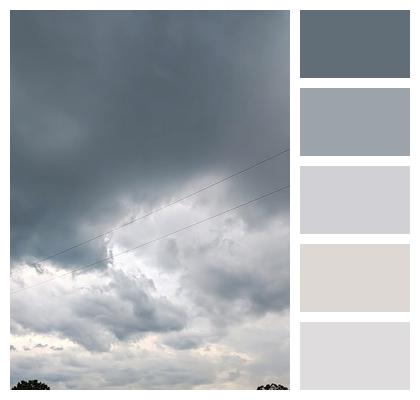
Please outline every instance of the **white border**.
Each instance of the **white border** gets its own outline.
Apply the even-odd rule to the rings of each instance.
[[[211,0],[197,2],[181,0],[176,1],[102,0],[77,0],[69,1],[47,0],[37,1],[33,0],[19,1],[1,1],[0,40],[3,59],[0,64],[1,74],[2,130],[0,137],[0,175],[3,190],[0,209],[2,249],[0,289],[2,317],[0,343],[1,368],[0,373],[2,397],[15,396],[26,396],[24,391],[9,391],[9,276],[8,272],[9,258],[9,135],[10,128],[9,111],[9,10],[16,9],[166,9],[280,9],[291,11],[291,193],[291,382],[291,390],[282,394],[294,398],[329,399],[377,398],[383,400],[399,398],[404,399],[418,398],[420,394],[418,379],[420,375],[419,360],[420,344],[414,339],[420,337],[419,320],[420,291],[418,290],[420,258],[418,245],[420,214],[416,205],[420,203],[418,184],[419,178],[419,166],[418,162],[420,125],[417,115],[413,112],[420,109],[418,72],[419,30],[418,1],[410,0],[343,0],[339,2],[335,0],[288,0],[261,0],[257,1],[245,0]],[[411,328],[411,391],[322,391],[299,391],[299,322],[307,317],[299,312],[299,243],[314,243],[312,235],[299,235],[299,165],[309,162],[299,158],[299,87],[411,87],[411,156],[409,162],[401,161],[405,165],[411,165],[411,235],[400,239],[404,243],[411,242],[411,310],[410,314]],[[346,80],[336,79],[299,79],[299,13],[299,9],[411,9],[411,76],[410,80],[386,79],[386,84],[380,79]],[[155,391],[99,391],[95,393],[88,391],[78,391],[77,395],[84,398],[95,394],[111,398],[115,395],[134,398],[195,398],[209,399],[220,393],[235,399],[256,399],[258,391]],[[74,397],[74,391],[53,391],[45,393],[31,392],[30,397],[45,396]],[[393,238],[384,235],[373,238],[378,243],[393,242]],[[363,237],[352,236],[355,243],[364,241]],[[276,392],[265,391],[265,396],[277,396]],[[352,243],[349,238],[341,235],[343,242]],[[353,161],[366,165],[366,159]]]

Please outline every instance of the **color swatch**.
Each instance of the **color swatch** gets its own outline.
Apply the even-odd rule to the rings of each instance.
[[[393,167],[383,166],[350,167],[344,166],[314,167],[301,167],[301,233],[324,234],[329,233],[352,234],[366,234],[375,233],[384,234],[409,233],[409,167]]]
[[[301,155],[306,156],[407,156],[410,152],[410,93],[408,88],[355,88],[335,88],[331,89],[316,88],[312,89],[301,89],[301,120],[300,124],[301,132]]]
[[[310,11],[301,11],[300,53],[301,67],[301,78],[405,78],[410,76],[410,34],[409,11],[401,10],[334,10],[328,11],[322,10],[312,10]]]
[[[301,248],[301,269],[300,273],[301,285],[300,289],[301,297],[301,311],[308,312],[408,312],[410,308],[410,254],[409,245],[403,244],[303,244]]]
[[[357,389],[409,389],[410,341],[409,323],[391,322],[332,322],[322,322],[320,323],[302,323],[300,328],[301,336],[301,389],[334,389],[338,390]]]

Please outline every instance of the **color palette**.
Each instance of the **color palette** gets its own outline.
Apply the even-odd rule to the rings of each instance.
[[[379,80],[375,78],[410,78],[410,10],[309,10],[300,12],[300,78],[300,120],[300,274],[300,388],[305,389],[410,389],[410,383],[410,227],[410,88],[389,79]]]
[[[301,11],[300,53],[301,65],[301,78],[405,78],[410,76],[410,34],[409,11],[399,10],[356,10],[320,11]]]
[[[331,389],[340,390],[363,389],[408,389],[410,384],[409,379],[410,347],[410,332],[408,323],[384,322],[366,322],[324,323],[301,323],[301,389]]]
[[[313,89],[301,89],[300,99],[301,103],[301,138],[300,143],[302,156],[409,156],[410,148],[409,122],[410,116],[410,93],[408,88],[380,88],[376,89],[368,88],[346,88],[328,89],[317,88]]]

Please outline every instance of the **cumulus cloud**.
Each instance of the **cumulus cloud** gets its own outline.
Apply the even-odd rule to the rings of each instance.
[[[124,340],[151,332],[167,332],[181,330],[185,324],[186,316],[182,308],[173,304],[163,296],[152,296],[153,283],[141,276],[128,276],[121,270],[111,270],[104,281],[99,284],[96,278],[93,288],[84,291],[62,288],[57,292],[45,292],[42,299],[36,293],[12,299],[12,311],[14,324],[11,333],[33,332],[40,333],[54,333],[63,337],[68,338],[92,351],[106,351],[110,349],[111,344],[117,340]]]
[[[13,366],[11,380],[14,384],[18,379],[29,379],[36,368],[39,379],[50,383],[54,389],[96,389],[99,381],[102,389],[209,389],[213,388],[224,389],[255,389],[261,381],[281,380],[288,383],[288,315],[268,314],[265,318],[247,323],[230,331],[223,343],[209,342],[190,348],[175,348],[163,345],[163,337],[156,336],[140,339],[129,344],[120,342],[114,346],[112,352],[101,352],[91,353],[79,347],[67,347],[60,351],[43,352],[42,359],[33,353],[14,353],[12,360]]]
[[[288,231],[287,227],[281,228],[281,223],[278,218],[274,223],[266,225],[265,230],[252,234],[248,232],[241,238],[233,241],[234,245],[228,240],[222,240],[222,244],[205,250],[201,248],[199,252],[192,255],[194,266],[181,277],[182,289],[208,314],[219,324],[228,325],[235,321],[240,321],[247,318],[251,315],[260,316],[270,311],[281,311],[289,307],[289,285]],[[216,237],[223,238],[223,233],[219,233]]]

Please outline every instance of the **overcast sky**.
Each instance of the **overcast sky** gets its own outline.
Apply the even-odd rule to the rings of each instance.
[[[289,184],[289,157],[288,153],[127,227],[36,266],[36,261],[162,206],[289,147],[289,12],[37,12],[11,12],[11,243],[12,291],[50,279],[54,276],[136,246]],[[254,389],[259,385],[274,382],[289,386],[289,190],[277,194],[91,268],[12,295],[11,304],[11,384],[21,379],[41,379],[53,388],[74,389],[102,388],[139,389]]]

